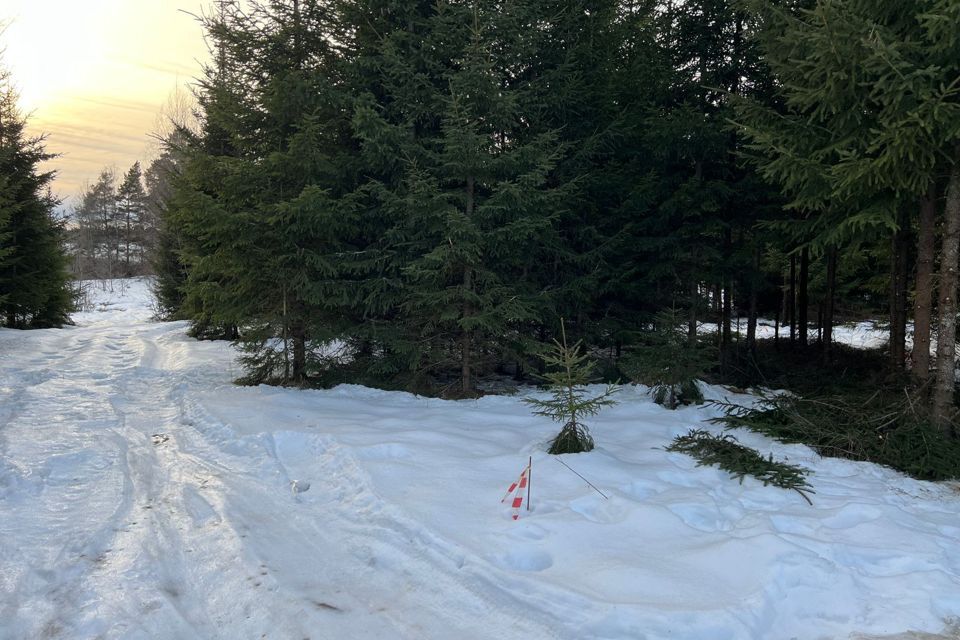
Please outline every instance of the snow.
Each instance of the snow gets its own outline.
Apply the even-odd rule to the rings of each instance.
[[[838,343],[861,349],[876,349],[885,347],[889,340],[889,328],[874,321],[861,321],[839,324],[833,328],[833,340]],[[782,339],[789,339],[790,331],[789,325],[777,327],[773,320],[759,319],[757,323],[756,334],[758,340],[772,339],[776,334]],[[747,322],[745,318],[731,320],[730,326],[733,333],[745,337],[747,332]],[[698,323],[698,331],[702,334],[716,334],[718,323]],[[811,323],[808,328],[808,339],[812,341],[817,338],[817,327]],[[908,323],[907,330],[907,347],[911,349],[913,328],[912,323]]]
[[[234,387],[239,371],[228,343],[191,341],[184,323],[153,323],[148,283],[141,279],[107,291],[93,290],[94,309],[76,315],[77,327],[29,332],[0,330],[0,638],[270,638],[645,639],[957,638],[960,608],[960,494],[954,484],[919,482],[873,464],[820,458],[805,446],[779,444],[756,434],[736,433],[744,444],[812,469],[813,507],[798,494],[731,477],[663,447],[694,426],[716,431],[707,421],[717,410],[707,406],[668,411],[652,403],[645,388],[631,387],[591,423],[598,448],[563,460],[609,497],[605,498],[543,451],[556,426],[531,414],[519,396],[490,396],[468,401],[446,401],[346,385],[325,391]],[[532,509],[515,522],[500,498],[528,461],[532,457]],[[748,402],[749,398],[710,386],[708,396]]]

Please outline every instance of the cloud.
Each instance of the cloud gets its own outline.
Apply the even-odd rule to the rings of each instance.
[[[47,151],[61,155],[43,168],[57,170],[53,190],[62,198],[75,194],[85,182],[94,180],[103,166],[129,167],[135,160],[148,161],[157,148],[149,136],[158,126],[160,111],[176,88],[191,83],[209,54],[199,24],[188,13],[198,14],[208,0],[164,0],[157,2],[102,0],[3,0],[0,17],[16,17],[0,42],[0,49],[6,48],[5,59],[21,92],[23,108],[32,114],[27,124],[31,135],[46,134]]]
[[[166,74],[171,76],[193,78],[202,64],[198,60],[194,64],[188,65],[175,61],[156,60],[152,61],[146,61],[131,59],[125,59],[123,62],[136,68]]]
[[[80,96],[72,98],[74,101],[98,106],[135,111],[154,113],[157,111],[157,105],[151,102],[109,97],[87,97]]]

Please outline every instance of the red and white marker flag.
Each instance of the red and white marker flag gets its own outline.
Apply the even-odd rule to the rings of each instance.
[[[519,518],[520,510],[523,500],[524,492],[527,488],[528,484],[528,475],[530,468],[529,466],[523,470],[517,481],[511,484],[507,492],[502,499],[501,503],[505,502],[513,493],[512,506],[513,511],[512,517],[515,521]]]

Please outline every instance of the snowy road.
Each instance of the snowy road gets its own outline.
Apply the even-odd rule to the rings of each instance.
[[[593,424],[598,450],[567,460],[609,496],[605,499],[542,451],[554,428],[512,396],[450,402],[350,386],[322,391],[235,387],[234,353],[225,343],[199,343],[186,337],[184,323],[151,323],[147,289],[139,282],[131,290],[98,294],[98,309],[77,315],[78,327],[30,332],[0,330],[0,640],[67,639],[392,639],[739,640],[850,638],[955,638],[960,610],[960,496],[953,485],[918,482],[872,464],[821,459],[803,446],[778,444],[752,434],[737,434],[743,442],[812,469],[813,507],[797,495],[748,480],[742,483],[662,447],[692,426],[710,428],[708,407],[667,411],[651,403],[644,389],[628,388]],[[498,500],[530,456],[534,459],[534,508],[515,522]]]
[[[556,637],[528,619],[510,597],[460,576],[376,497],[360,472],[334,443],[313,453],[315,479],[308,493],[293,494],[286,458],[295,462],[304,453],[269,437],[247,444],[221,438],[223,428],[188,397],[187,389],[229,384],[229,357],[221,346],[188,344],[182,324],[144,324],[142,316],[112,313],[98,323],[56,331],[0,334],[4,356],[0,386],[3,426],[0,437],[0,638],[487,638],[489,633],[478,620],[534,638]],[[207,348],[207,365],[184,368],[183,349]]]

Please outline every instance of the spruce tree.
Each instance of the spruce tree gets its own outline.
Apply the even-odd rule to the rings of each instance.
[[[13,246],[14,232],[12,228],[13,204],[12,194],[7,192],[7,188],[0,188],[0,274],[5,273],[13,267],[13,261],[15,257],[15,247]],[[0,290],[0,305],[5,304],[11,293],[5,285]],[[7,181],[6,177],[0,179],[0,187]]]
[[[200,133],[181,132],[188,140],[177,192],[173,199],[171,220],[182,234],[179,255],[188,269],[183,307],[199,332],[225,327],[247,352],[248,381],[255,382],[271,380],[301,384],[318,371],[317,346],[333,337],[339,299],[329,291],[343,265],[330,258],[349,254],[341,250],[351,224],[341,197],[350,184],[347,164],[337,162],[341,131],[347,121],[338,104],[330,67],[328,12],[325,3],[296,0],[252,3],[245,12],[227,1],[206,22],[217,50],[199,95],[204,117]]]
[[[700,404],[704,398],[698,381],[710,367],[714,360],[713,349],[690,341],[683,325],[683,317],[674,310],[663,310],[656,315],[654,331],[644,332],[641,343],[633,347],[620,366],[632,380],[649,385],[655,402],[669,409],[675,409],[680,405]]]
[[[175,129],[164,141],[164,146],[159,156],[153,160],[144,175],[146,186],[146,222],[144,226],[150,269],[154,275],[152,290],[156,303],[158,316],[163,319],[178,319],[181,315],[187,271],[180,254],[182,247],[182,232],[173,221],[171,212],[177,181],[181,175],[186,139]]]
[[[41,171],[38,165],[54,156],[45,151],[42,137],[28,137],[25,131],[25,120],[16,107],[16,96],[7,73],[0,71],[0,321],[6,327],[27,328],[59,326],[66,322],[73,305],[72,295],[68,285],[67,260],[63,245],[62,225],[54,219],[54,208],[58,203],[48,189],[54,173]]]
[[[595,365],[584,351],[582,341],[568,346],[564,324],[561,320],[561,340],[554,340],[553,346],[543,354],[545,365],[552,370],[543,375],[552,396],[549,400],[525,399],[526,403],[535,407],[534,414],[544,416],[563,425],[561,430],[551,442],[548,452],[552,454],[590,452],[594,447],[594,441],[583,418],[596,415],[603,407],[616,404],[612,397],[618,389],[615,385],[610,385],[601,393],[592,397],[588,396],[585,386],[591,382]]]
[[[886,3],[875,0],[844,2],[821,0],[807,8],[793,9],[753,3],[765,25],[759,36],[768,63],[779,78],[784,108],[780,113],[745,103],[739,116],[764,173],[785,186],[795,205],[819,213],[810,220],[822,243],[856,236],[871,225],[897,228],[900,208],[929,198],[931,188],[946,183],[943,243],[939,254],[941,263],[937,374],[932,413],[946,431],[953,415],[954,359],[957,277],[956,260],[960,247],[960,116],[954,84],[960,70],[960,36],[943,26],[955,19],[955,3],[947,1]]]
[[[490,356],[499,359],[509,347],[510,335],[519,325],[539,318],[551,300],[526,277],[536,264],[557,255],[550,250],[559,243],[555,214],[560,191],[547,180],[563,150],[554,131],[545,131],[531,138],[524,136],[523,87],[511,87],[505,72],[496,68],[494,46],[509,48],[522,34],[499,27],[492,7],[442,3],[421,23],[417,58],[398,58],[390,48],[380,51],[386,71],[382,86],[398,116],[368,107],[358,110],[358,129],[367,147],[387,150],[390,157],[401,159],[394,184],[377,184],[376,196],[396,217],[388,236],[398,242],[403,298],[402,315],[397,321],[405,338],[425,347],[417,353],[410,349],[413,370],[440,378],[456,370],[453,394],[474,394],[476,378]],[[395,38],[405,34],[405,25],[397,24]]]

